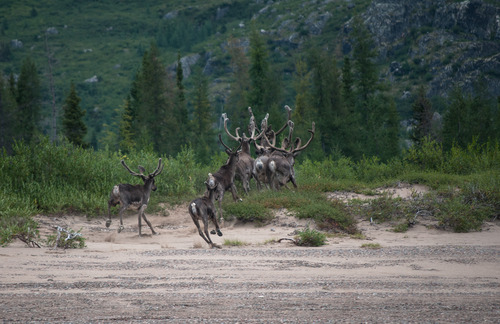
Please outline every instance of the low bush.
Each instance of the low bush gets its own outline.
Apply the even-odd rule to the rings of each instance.
[[[307,246],[314,247],[321,246],[326,244],[326,236],[325,234],[307,227],[307,228],[301,231],[299,231],[295,238],[295,244],[301,246]]]

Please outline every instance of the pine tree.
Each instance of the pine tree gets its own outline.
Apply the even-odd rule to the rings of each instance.
[[[433,115],[431,102],[427,98],[425,94],[425,88],[421,85],[418,90],[417,98],[415,100],[412,106],[413,114],[413,118],[415,122],[414,128],[411,137],[414,142],[418,145],[422,142],[425,137],[431,137],[432,125],[432,117]]]
[[[360,18],[357,15],[354,19],[353,34],[354,43],[353,50],[354,67],[356,75],[355,77],[357,85],[358,95],[362,101],[367,101],[370,95],[374,93],[377,87],[377,73],[375,65],[373,61],[376,56],[375,47],[369,31]]]
[[[450,94],[450,104],[446,113],[443,118],[443,147],[450,150],[453,145],[457,145],[461,147],[465,147],[469,140],[468,137],[467,126],[468,105],[471,99],[465,96],[459,87],[455,87]]]
[[[187,132],[188,122],[188,112],[186,103],[185,92],[185,88],[183,82],[183,68],[181,60],[180,53],[178,53],[177,61],[176,78],[176,90],[177,94],[176,96],[175,107],[176,119],[178,122],[179,128],[178,141],[182,143],[181,137],[185,137]]]
[[[194,133],[192,145],[195,150],[198,160],[203,163],[209,163],[211,158],[211,154],[214,150],[214,133],[212,128],[213,124],[213,117],[211,112],[212,110],[208,98],[208,83],[206,78],[202,75],[201,71],[197,70],[194,76],[194,101],[193,103],[194,109],[192,122]]]
[[[135,132],[133,126],[134,115],[131,103],[131,99],[129,95],[124,103],[122,116],[119,127],[119,147],[122,152],[128,153],[134,150],[136,144],[135,141]]]
[[[248,101],[253,110],[255,115],[266,115],[264,109],[267,109],[264,103],[264,99],[268,84],[269,66],[267,60],[267,52],[264,41],[255,28],[253,28],[250,35],[250,49],[251,65],[249,71],[249,73],[251,84]]]
[[[308,139],[310,135],[307,130],[311,128],[312,122],[317,122],[317,111],[314,106],[312,92],[312,76],[305,61],[299,60],[295,65],[294,89],[296,93],[295,100],[295,107],[293,107],[292,116],[295,126],[293,136],[294,138],[298,137],[304,140]],[[301,155],[302,157],[309,157],[316,160],[323,157],[323,152],[321,149],[320,133],[318,128],[316,126],[316,138]]]
[[[361,117],[359,112],[356,108],[355,101],[354,85],[355,81],[352,72],[352,65],[349,56],[345,56],[343,61],[341,82],[342,103],[344,107],[346,114],[341,126],[345,135],[343,145],[342,153],[346,156],[352,157],[357,159],[362,156],[361,137],[360,138],[362,128],[361,123]]]
[[[18,127],[16,113],[17,108],[17,104],[13,95],[9,87],[5,85],[4,80],[1,76],[0,79],[0,146],[0,152],[3,147],[7,153],[11,153],[12,144],[15,136],[17,127]]]
[[[80,105],[81,99],[77,94],[74,83],[71,82],[70,91],[65,101],[63,108],[63,133],[68,139],[72,143],[77,146],[81,146],[86,147],[88,144],[83,141],[87,131],[87,128],[82,119],[85,115],[85,111],[81,109]]]
[[[250,87],[249,70],[249,61],[244,52],[240,41],[231,37],[228,42],[228,51],[231,58],[232,80],[230,87],[230,91],[225,108],[225,110],[233,125],[245,125],[248,121],[248,109],[249,104],[247,100]]]
[[[23,63],[17,84],[16,99],[19,111],[18,115],[19,119],[19,127],[17,131],[19,135],[19,137],[28,142],[32,140],[35,135],[38,131],[38,124],[40,120],[41,101],[40,84],[36,67],[34,62],[28,57]]]
[[[383,93],[381,85],[378,81],[378,74],[374,60],[376,56],[375,47],[370,33],[367,28],[359,17],[355,17],[354,21],[353,32],[354,45],[353,48],[354,72],[354,81],[356,87],[355,106],[356,113],[359,117],[359,142],[361,146],[361,154],[367,156],[377,156],[385,160],[389,159],[391,154],[396,154],[399,150],[397,136],[397,122],[399,118],[395,109],[394,103]]]
[[[314,103],[317,110],[317,128],[321,133],[317,138],[320,140],[322,149],[327,155],[343,149],[343,144],[345,140],[345,135],[343,132],[342,125],[347,115],[343,105],[340,93],[339,73],[335,61],[331,56],[324,52],[320,53],[314,52],[311,55],[311,65],[313,69],[313,96],[315,99]]]
[[[159,56],[159,51],[156,45],[152,44],[149,50],[145,52],[140,70],[137,77],[134,87],[136,101],[133,105],[136,114],[136,118],[135,122],[137,134],[137,143],[138,147],[145,148],[151,147],[155,152],[175,155],[180,149],[180,126],[174,110],[174,105],[171,99],[173,95],[169,86],[165,67],[161,62]]]

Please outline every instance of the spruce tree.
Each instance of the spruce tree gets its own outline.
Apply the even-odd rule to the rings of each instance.
[[[179,131],[177,135],[178,141],[181,145],[183,141],[182,138],[188,137],[188,113],[185,95],[185,88],[183,82],[183,68],[181,60],[180,53],[178,53],[177,61],[176,78],[176,95],[175,108],[176,120],[178,121]]]
[[[250,87],[249,68],[250,63],[243,50],[243,48],[239,40],[232,38],[228,40],[228,51],[231,58],[232,80],[230,84],[230,90],[225,109],[233,125],[237,125],[241,127],[247,123],[249,117],[247,109],[249,105],[248,100],[248,95]]]
[[[421,85],[418,90],[417,96],[412,106],[413,113],[414,125],[413,131],[411,135],[411,139],[418,145],[427,137],[431,138],[432,124],[432,115],[433,117],[432,106],[430,100],[426,98],[425,92],[425,88]]]
[[[87,144],[83,141],[87,131],[87,128],[82,119],[85,115],[85,111],[81,109],[80,105],[81,99],[77,94],[74,84],[75,83],[71,83],[70,87],[70,91],[65,101],[63,108],[63,133],[66,138],[72,143],[77,146],[87,147]]]
[[[135,122],[137,134],[137,143],[138,147],[145,148],[151,147],[155,152],[175,155],[180,149],[180,126],[177,120],[172,99],[173,95],[169,85],[165,67],[160,60],[159,51],[156,45],[152,44],[149,50],[144,53],[141,67],[134,86],[135,96],[137,101],[133,104],[136,114],[136,118]]]
[[[122,152],[128,153],[134,150],[136,144],[135,139],[136,134],[133,127],[134,115],[132,107],[131,100],[130,96],[128,96],[124,103],[123,110],[119,127],[119,147]]]
[[[194,108],[192,126],[194,133],[192,145],[195,150],[198,160],[202,163],[209,163],[211,159],[211,154],[214,149],[214,141],[213,120],[212,111],[208,97],[208,81],[202,74],[200,70],[196,70],[194,77],[194,92],[193,96],[194,100],[193,104]]]
[[[41,101],[40,84],[37,69],[34,62],[28,57],[23,63],[17,84],[16,99],[18,106],[19,127],[17,130],[20,138],[28,142],[32,140],[35,135],[38,131],[38,126],[40,119]]]
[[[8,85],[4,84],[4,79],[0,77],[0,145],[0,152],[2,148],[6,150],[7,153],[11,153],[13,151],[11,149],[18,125],[18,120],[16,114],[17,104],[13,95]]]
[[[396,125],[399,118],[395,110],[392,102],[388,101],[388,97],[383,93],[381,85],[378,81],[378,74],[374,60],[376,56],[375,47],[370,32],[359,17],[354,17],[353,36],[354,44],[353,49],[354,71],[354,77],[356,89],[355,106],[356,114],[359,114],[359,121],[360,129],[359,133],[361,149],[360,154],[367,156],[377,156],[386,160],[390,158],[390,154],[396,154],[399,150],[397,136]]]
[[[322,149],[327,155],[338,151],[342,151],[346,136],[343,132],[342,124],[343,124],[347,115],[342,102],[340,89],[339,74],[335,60],[325,52],[313,52],[310,59],[313,70],[313,92],[314,104],[317,110],[317,128],[320,132],[317,138],[320,140]]]
[[[469,107],[468,106],[471,100],[470,95],[469,97],[465,96],[460,88],[455,86],[450,95],[450,102],[448,109],[443,118],[443,147],[450,150],[453,145],[457,145],[464,148],[469,140],[469,135],[467,129],[467,120]]]
[[[264,99],[268,84],[269,66],[267,60],[267,52],[264,41],[256,29],[253,28],[250,35],[250,53],[251,63],[249,71],[251,86],[248,101],[253,110],[255,115],[265,115],[267,107],[265,108]]]

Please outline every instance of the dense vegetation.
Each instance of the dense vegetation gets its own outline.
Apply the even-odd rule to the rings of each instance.
[[[250,195],[245,198],[243,203],[233,203],[229,197],[224,200],[225,217],[236,217],[242,221],[265,223],[271,219],[270,210],[284,207],[295,213],[297,217],[314,219],[321,228],[328,231],[357,234],[355,217],[371,218],[375,221],[393,221],[398,231],[418,220],[418,210],[439,220],[442,227],[461,232],[479,229],[483,221],[496,218],[500,209],[500,148],[497,144],[479,145],[472,143],[466,148],[454,147],[448,152],[444,151],[441,145],[433,141],[426,142],[419,148],[410,149],[402,158],[397,158],[385,163],[376,158],[367,158],[355,163],[350,158],[328,159],[320,161],[305,160],[295,167],[300,188],[296,191],[256,191],[254,182]],[[114,184],[122,182],[133,182],[128,173],[120,166],[119,159],[125,159],[130,167],[141,164],[149,171],[156,167],[157,155],[150,151],[135,151],[125,155],[119,152],[106,150],[95,151],[74,146],[68,142],[53,145],[45,136],[29,144],[15,143],[13,155],[3,154],[0,159],[0,195],[0,235],[2,245],[16,237],[35,238],[37,224],[30,218],[37,214],[54,214],[71,212],[93,217],[105,215],[107,211],[107,199]],[[189,200],[202,192],[207,174],[216,170],[225,160],[224,154],[215,155],[210,164],[204,165],[195,162],[193,149],[187,148],[174,157],[164,157],[164,170],[157,180],[158,190],[152,194],[148,212],[161,212],[158,202],[177,203]],[[405,202],[397,199],[382,198],[372,201],[369,206],[357,204],[346,205],[338,201],[328,201],[323,192],[346,190],[368,193],[378,186],[390,186],[401,181],[424,184],[433,189],[424,198]]]
[[[0,195],[0,218],[1,244],[19,236],[29,241],[37,231],[32,215],[74,212],[93,217],[106,213],[108,193],[115,183],[130,182],[130,177],[118,164],[122,158],[131,166],[142,164],[150,171],[160,156],[166,163],[148,212],[153,212],[160,201],[180,202],[201,193],[207,173],[216,171],[226,159],[218,144],[217,133],[221,131],[220,114],[227,111],[231,128],[245,131],[248,120],[247,106],[251,106],[258,119],[270,113],[270,123],[275,126],[283,124],[283,104],[293,107],[294,135],[306,139],[312,122],[316,123],[316,140],[301,154],[296,170],[300,189],[296,191],[253,192],[240,205],[225,201],[226,213],[245,221],[264,223],[272,216],[269,209],[287,207],[299,217],[312,218],[324,229],[356,234],[355,216],[368,216],[376,221],[397,220],[396,230],[403,230],[414,220],[417,210],[424,210],[440,220],[442,226],[458,231],[477,230],[485,219],[498,217],[499,183],[500,100],[487,93],[479,80],[470,94],[458,88],[450,90],[442,120],[434,118],[434,109],[422,83],[410,109],[411,121],[408,129],[403,129],[397,103],[390,89],[380,75],[371,35],[357,15],[352,21],[352,53],[342,56],[336,51],[341,24],[368,5],[369,1],[356,1],[356,7],[349,9],[345,3],[338,6],[321,37],[309,37],[305,51],[299,52],[272,44],[261,26],[273,25],[265,11],[253,20],[257,2],[233,1],[230,6],[222,0],[193,5],[178,1],[138,8],[132,3],[123,5],[119,11],[107,2],[50,3],[40,9],[37,2],[9,2],[9,16],[1,8],[0,77]],[[426,184],[434,190],[425,199],[410,202],[394,201],[388,198],[374,200],[369,207],[326,201],[323,192],[341,190],[368,191],[374,187],[390,185],[399,181]],[[183,52],[202,53],[207,59],[184,70],[181,56]],[[300,7],[300,1],[290,1],[278,8],[286,12]],[[25,46],[5,40],[13,35],[22,35]],[[213,56],[219,56],[217,67],[207,64]],[[297,26],[298,33],[304,37],[309,32],[302,26]],[[80,17],[67,26],[64,19]],[[276,53],[289,50],[290,58]],[[63,10],[67,15],[62,19],[57,13]],[[303,5],[303,14],[313,9]],[[95,33],[102,38],[96,44]],[[9,17],[23,17],[19,22]],[[98,83],[91,76],[98,73]],[[47,21],[58,22],[47,27]],[[108,53],[115,53],[111,62]]]

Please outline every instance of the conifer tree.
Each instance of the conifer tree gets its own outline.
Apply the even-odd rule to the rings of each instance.
[[[17,84],[16,99],[19,111],[18,113],[19,123],[18,133],[20,138],[28,142],[32,140],[35,135],[38,131],[38,126],[40,119],[41,102],[40,83],[36,66],[34,62],[28,57],[23,63]]]
[[[171,90],[164,65],[160,62],[159,51],[156,45],[152,44],[149,50],[145,52],[140,70],[137,76],[136,82],[134,86],[135,96],[137,101],[133,104],[136,115],[136,119],[133,123],[137,132],[137,145],[142,148],[151,147],[155,152],[175,155],[180,149],[180,127],[175,114]]]
[[[65,101],[63,108],[63,133],[66,138],[72,143],[77,146],[81,146],[86,147],[88,144],[83,141],[87,131],[87,128],[82,119],[85,115],[85,111],[81,109],[80,105],[81,99],[77,94],[74,84],[75,83],[71,83],[70,87],[70,91]]]
[[[134,116],[130,96],[128,96],[124,103],[122,116],[119,127],[119,147],[122,152],[127,153],[131,152],[135,147],[135,132],[133,126]]]
[[[187,137],[188,117],[188,112],[186,103],[185,92],[185,88],[183,82],[183,68],[181,60],[180,53],[178,53],[177,61],[176,78],[176,90],[177,94],[176,97],[175,106],[176,118],[178,122],[179,128],[178,138],[182,143],[182,137]]]
[[[317,111],[315,108],[312,92],[312,76],[305,61],[299,59],[295,65],[294,89],[296,93],[295,100],[295,107],[292,107],[292,120],[294,121],[295,127],[293,135],[294,138],[298,137],[304,140],[308,138],[310,135],[307,130],[311,128],[311,122],[317,122]],[[321,149],[321,142],[315,139],[301,155],[302,157],[306,156],[316,160],[323,157],[323,152]],[[319,129],[316,127],[316,139],[321,138]]]
[[[265,107],[264,99],[268,84],[269,66],[267,60],[267,52],[264,41],[256,29],[257,28],[253,28],[250,35],[250,53],[251,63],[249,73],[251,84],[248,101],[253,110],[256,115],[265,115],[267,107]]]
[[[198,160],[203,163],[210,163],[211,154],[215,148],[214,145],[213,118],[211,111],[212,111],[208,97],[208,83],[206,77],[204,77],[200,70],[196,70],[194,77],[194,100],[193,104],[194,108],[192,124],[193,125],[192,129],[194,133],[192,145],[195,150]]]
[[[399,151],[395,121],[399,119],[395,110],[392,102],[388,101],[388,97],[380,90],[383,90],[377,79],[378,78],[376,66],[374,61],[376,56],[375,47],[370,32],[359,17],[355,17],[354,22],[353,31],[354,47],[353,45],[354,77],[356,89],[356,105],[355,109],[360,118],[360,130],[359,134],[361,147],[361,154],[368,156],[377,156],[387,160],[391,152],[395,153]],[[392,144],[392,148],[387,146]]]
[[[245,125],[248,121],[248,109],[249,104],[247,100],[250,87],[249,70],[249,61],[244,52],[240,41],[231,37],[228,42],[228,51],[231,58],[232,80],[230,86],[230,90],[225,109],[233,125]]]
[[[432,123],[432,115],[433,117],[431,101],[426,98],[425,92],[425,88],[421,85],[418,90],[417,97],[414,102],[412,106],[413,114],[413,118],[415,122],[414,128],[411,137],[415,144],[419,145],[423,141],[425,137],[431,137]]]
[[[17,108],[17,104],[9,86],[4,83],[4,79],[0,77],[0,144],[0,151],[3,147],[7,153],[11,153],[12,144],[16,134],[16,130],[18,126],[16,112]]]
[[[335,60],[325,52],[318,53],[314,51],[311,55],[311,64],[313,68],[313,91],[314,103],[317,110],[317,128],[320,132],[320,136],[316,137],[320,140],[323,151],[328,155],[336,151],[342,150],[345,137],[341,126],[346,117],[346,111],[341,103],[339,75]]]

